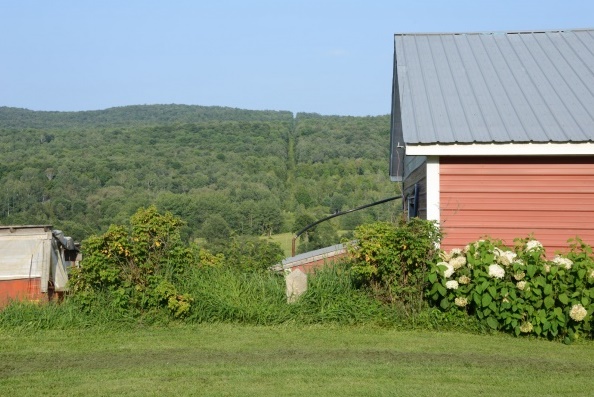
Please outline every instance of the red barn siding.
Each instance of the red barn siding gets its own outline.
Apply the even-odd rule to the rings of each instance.
[[[40,301],[47,300],[47,294],[42,293],[40,288],[41,280],[40,278],[31,278],[29,279],[0,280],[0,308],[7,305],[11,301],[17,300]]]
[[[486,235],[501,239],[508,245],[513,245],[513,238],[532,235],[546,246],[549,257],[557,250],[567,251],[567,240],[577,235],[590,244],[594,244],[594,157],[441,157],[440,162],[440,220],[446,234],[442,246],[445,250],[463,246]]]
[[[290,267],[291,270],[295,270],[298,269],[305,273],[311,273],[318,269],[320,269],[326,266],[332,266],[344,259],[349,255],[345,252],[334,255],[329,258],[325,258],[309,261],[311,262],[305,262],[295,266]]]

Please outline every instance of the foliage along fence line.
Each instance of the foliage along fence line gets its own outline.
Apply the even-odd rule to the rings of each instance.
[[[268,268],[282,259],[281,247],[264,241],[230,239],[226,247],[216,254],[194,244],[184,242],[179,235],[184,223],[169,212],[162,214],[153,206],[139,209],[127,226],[112,225],[105,234],[92,237],[83,242],[84,259],[81,268],[72,269],[70,302],[87,314],[108,302],[108,306],[127,315],[161,318],[165,316],[182,321],[249,321],[265,324],[296,321],[327,321],[345,323],[373,322],[379,324],[397,324],[399,318],[419,319],[430,314],[434,320],[463,325],[473,321],[485,328],[519,335],[531,335],[570,343],[581,337],[592,338],[594,303],[594,256],[591,247],[577,237],[570,241],[569,252],[547,261],[543,245],[531,238],[516,239],[514,248],[508,248],[500,240],[484,239],[471,243],[463,248],[445,252],[437,249],[442,233],[435,223],[418,219],[398,223],[378,222],[359,226],[355,231],[355,241],[348,244],[350,260],[336,269],[311,275],[312,288],[291,309],[285,305],[282,276],[269,275]],[[22,314],[14,312],[10,317],[17,323]]]

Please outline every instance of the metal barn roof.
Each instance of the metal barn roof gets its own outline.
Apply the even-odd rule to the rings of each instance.
[[[400,123],[405,144],[459,143],[592,142],[594,137],[594,30],[578,30],[523,32],[416,34],[395,34],[395,78],[393,111],[395,123]]]

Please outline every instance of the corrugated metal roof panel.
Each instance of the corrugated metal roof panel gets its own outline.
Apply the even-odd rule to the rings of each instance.
[[[407,144],[495,142],[591,142],[594,137],[594,30],[573,30],[567,31],[497,33],[435,34],[395,34],[395,58],[401,108],[393,110],[400,112],[404,139]]]

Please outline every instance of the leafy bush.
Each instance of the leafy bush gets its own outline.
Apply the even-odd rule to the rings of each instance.
[[[441,259],[431,270],[428,279],[432,284],[428,292],[429,299],[445,311],[465,311],[493,329],[517,334],[531,334],[570,343],[581,335],[592,336],[592,314],[594,310],[594,260],[592,248],[578,238],[569,241],[571,250],[566,256],[557,255],[553,260],[546,260],[544,247],[536,239],[516,239],[515,249],[511,250],[496,240],[480,240],[468,245],[463,249],[455,249],[448,253],[442,252]]]
[[[431,265],[435,260],[439,251],[436,247],[441,238],[440,228],[433,222],[416,218],[398,225],[391,223],[383,222],[361,225],[355,231],[354,235],[356,243],[349,244],[349,251],[355,260],[352,269],[353,278],[358,285],[370,287],[376,296],[384,301],[397,304],[408,313],[412,311],[418,311],[422,308],[426,281],[426,275]]]
[[[182,317],[188,313],[193,299],[188,295],[180,294],[175,287],[175,282],[180,278],[188,264],[193,262],[193,252],[181,242],[179,231],[184,222],[169,213],[161,214],[153,207],[141,208],[131,217],[130,228],[113,224],[102,236],[92,236],[83,242],[83,260],[80,268],[71,269],[71,288],[75,298],[83,304],[89,303],[97,297],[97,293],[105,291],[109,293],[116,304],[123,309],[134,307],[140,309],[147,309],[165,307],[176,317]]]

